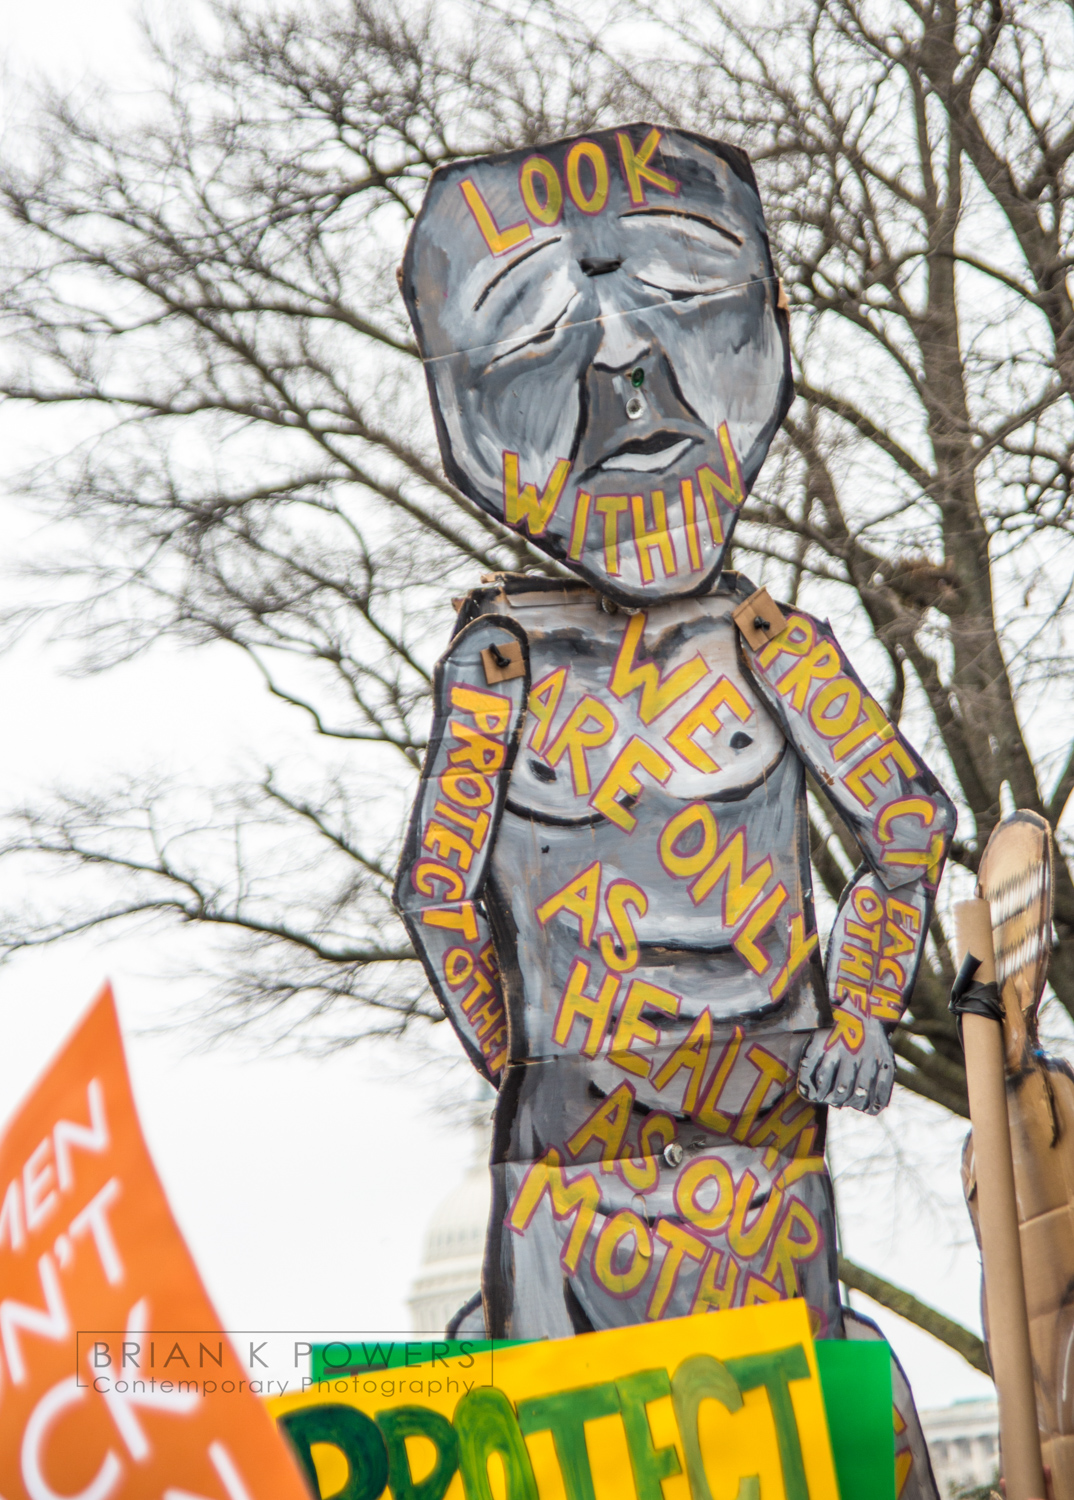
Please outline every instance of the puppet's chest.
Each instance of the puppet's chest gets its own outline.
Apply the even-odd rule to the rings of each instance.
[[[719,595],[673,603],[638,613],[607,613],[597,596],[585,590],[514,595],[502,600],[501,611],[513,615],[527,634],[531,667],[530,704],[509,788],[509,807],[533,817],[582,825],[605,819],[629,832],[646,787],[658,788],[677,801],[704,799],[718,803],[739,801],[770,775],[785,748],[784,735],[742,670],[731,612],[737,600]]]
[[[599,983],[606,971],[621,988],[663,1006],[671,1020],[640,1016],[657,1053],[676,1044],[704,1011],[715,1026],[771,1015],[789,1001],[788,934],[808,917],[809,881],[802,836],[804,768],[740,664],[731,597],[717,595],[632,614],[607,614],[594,594],[508,596],[505,602],[526,633],[533,683],[492,862],[492,905],[504,914],[497,930],[511,937],[525,1002],[527,1057],[558,1055],[581,1044],[564,1019],[562,996],[574,985]],[[808,1006],[801,1025],[816,1025],[815,1006]]]

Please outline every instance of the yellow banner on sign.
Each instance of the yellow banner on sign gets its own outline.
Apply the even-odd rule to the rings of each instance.
[[[437,1360],[408,1369],[368,1370],[318,1382],[307,1391],[272,1400],[268,1405],[324,1499],[345,1491],[348,1500],[377,1500],[387,1488],[393,1500],[631,1500],[812,1500],[839,1500],[823,1400],[805,1302],[794,1300],[508,1348],[502,1351]]]

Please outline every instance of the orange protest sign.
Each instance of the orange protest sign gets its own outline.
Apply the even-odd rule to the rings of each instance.
[[[309,1500],[298,1471],[224,1336],[207,1340],[221,1362],[212,1366],[213,1382],[183,1378],[198,1373],[167,1362],[168,1334],[219,1329],[218,1320],[170,1210],[143,1138],[130,1087],[114,1001],[107,985],[0,1139],[0,1495],[10,1500]]]

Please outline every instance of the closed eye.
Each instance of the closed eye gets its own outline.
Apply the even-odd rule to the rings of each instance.
[[[711,216],[678,207],[650,207],[620,214],[626,232],[636,241],[626,267],[636,281],[674,301],[684,301],[722,293],[742,284],[744,239]]]
[[[559,242],[562,236],[556,236],[544,240],[524,252],[502,267],[498,273],[487,283],[479,295],[473,306],[474,312],[479,309],[492,291],[499,283],[520,265],[544,249]]]
[[[575,291],[570,297],[557,315],[534,332],[527,331],[511,339],[502,350],[491,358],[485,368],[490,369],[500,362],[524,351],[548,342],[564,326],[570,309],[578,299],[578,295]]]

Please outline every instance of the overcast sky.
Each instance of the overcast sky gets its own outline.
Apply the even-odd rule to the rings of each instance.
[[[437,1072],[407,1073],[402,1060],[349,1054],[326,1059],[266,1057],[233,1046],[197,1054],[182,1034],[145,1035],[196,993],[181,971],[196,953],[179,938],[138,935],[93,939],[21,958],[0,972],[0,1112],[10,1112],[106,975],[112,979],[128,1035],[129,1056],[145,1130],[169,1195],[223,1319],[231,1328],[387,1329],[407,1327],[404,1297],[418,1263],[422,1230],[438,1201],[461,1175],[471,1148],[466,1133],[436,1112]],[[0,739],[2,802],[50,781],[80,782],[139,766],[241,767],[280,748],[293,754],[297,732],[244,665],[220,653],[164,653],[96,680],[65,678],[58,653],[32,639],[0,663],[0,700],[6,708],[6,732]],[[897,1091],[896,1104],[878,1121],[833,1115],[833,1160],[840,1179],[841,1228],[847,1252],[978,1330],[978,1269],[957,1180],[961,1122]],[[21,108],[26,78],[35,71],[69,84],[94,73],[135,91],[141,76],[133,10],[118,0],[38,0],[20,6],[6,0],[4,38],[8,49],[4,117]],[[855,1304],[880,1320],[910,1375],[921,1407],[991,1392],[991,1384],[944,1347],[859,1298]],[[9,504],[0,514],[8,538],[25,535],[30,524]]]

